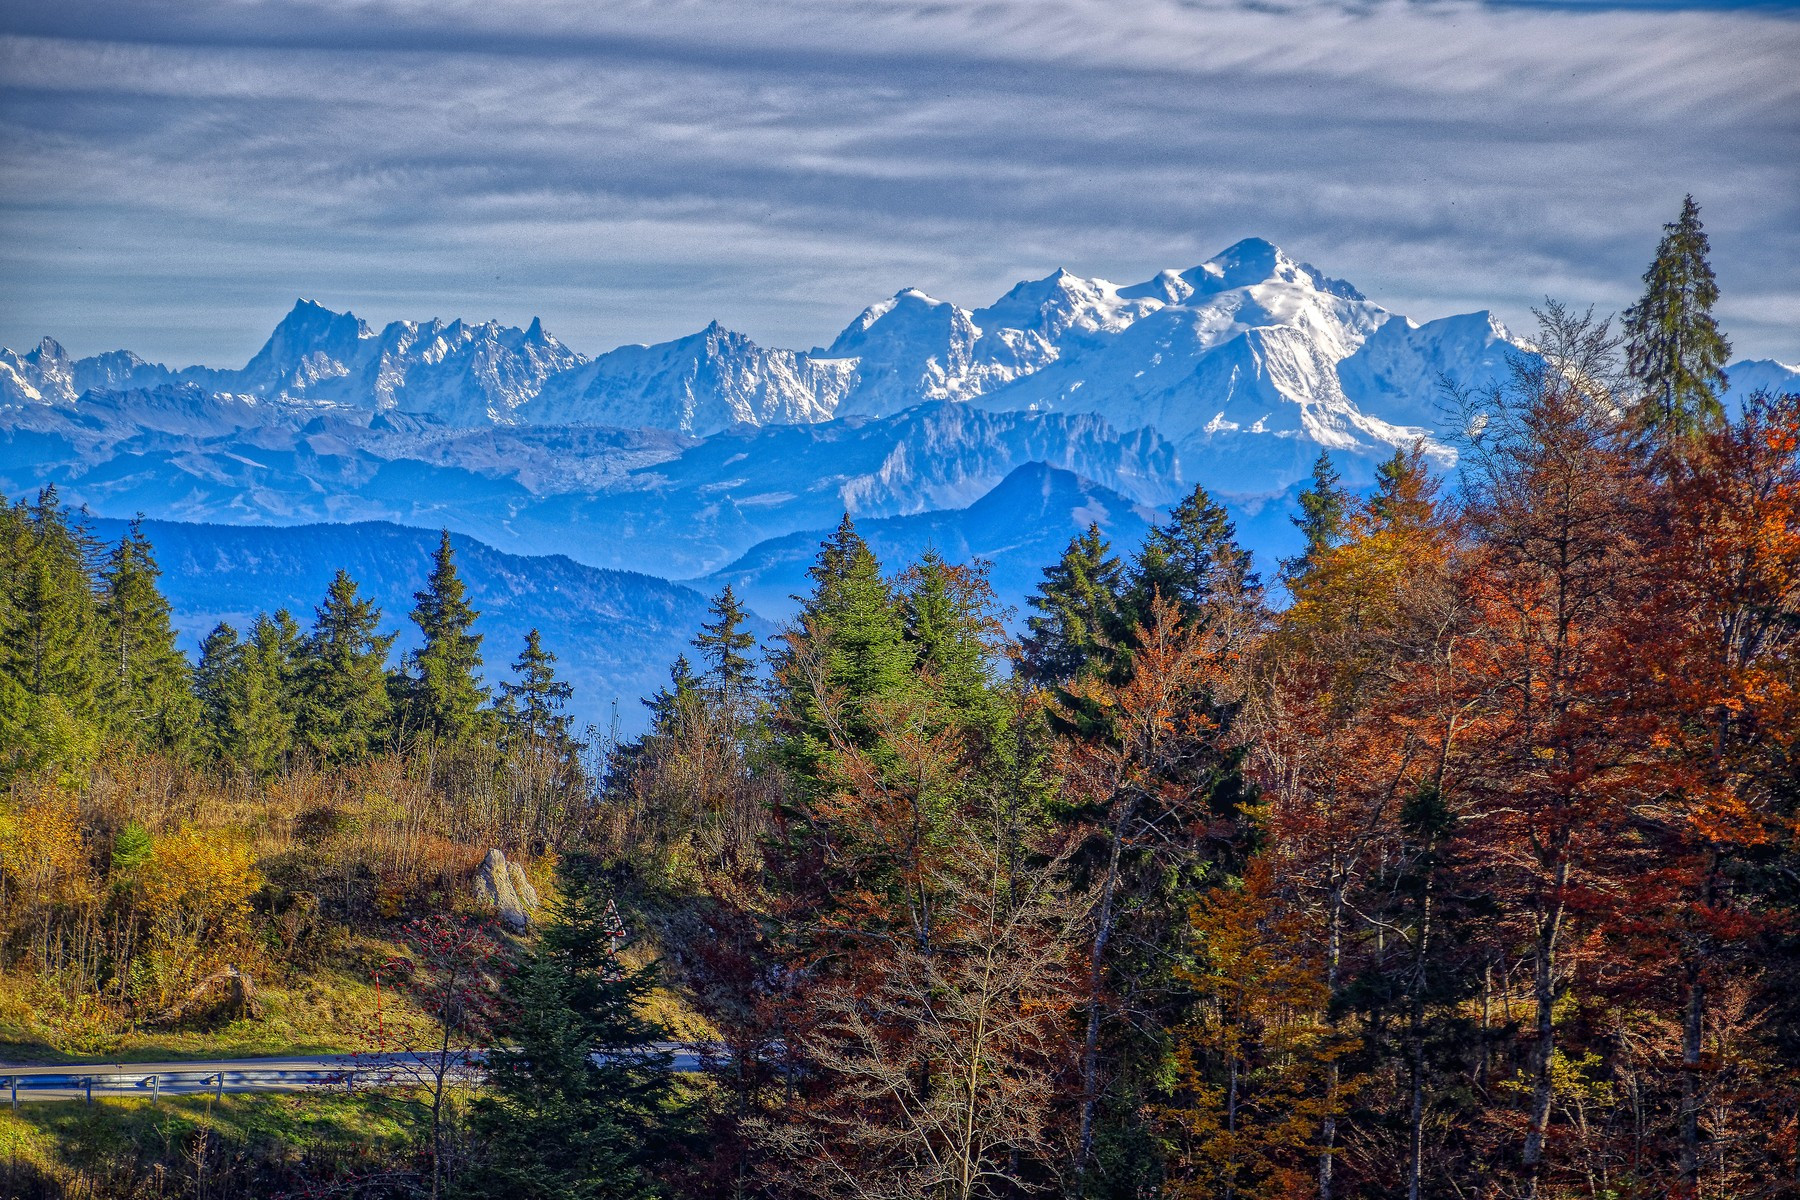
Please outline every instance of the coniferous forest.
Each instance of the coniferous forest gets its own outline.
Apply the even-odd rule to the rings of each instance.
[[[214,629],[192,663],[177,649],[152,547],[138,533],[98,546],[52,489],[0,510],[1,1027],[49,1057],[148,1049],[417,1048],[427,1069],[398,1092],[329,1100],[348,1138],[272,1125],[324,1099],[233,1100],[109,1143],[93,1123],[9,1132],[14,1193],[98,1196],[834,1197],[913,1198],[1793,1197],[1800,1183],[1800,396],[1759,394],[1728,412],[1705,237],[1690,200],[1619,323],[1551,302],[1504,386],[1444,396],[1465,431],[1455,475],[1438,475],[1419,447],[1394,453],[1367,494],[1346,489],[1324,454],[1295,514],[1305,551],[1283,563],[1254,563],[1203,486],[1136,546],[1077,536],[1013,624],[975,564],[878,562],[848,517],[819,549],[798,617],[761,647],[729,587],[651,705],[651,731],[633,740],[571,729],[550,649],[486,645],[446,536],[413,612],[421,649],[393,656],[393,623],[341,572],[315,610]],[[490,1050],[478,1086],[441,1069],[453,1052]]]

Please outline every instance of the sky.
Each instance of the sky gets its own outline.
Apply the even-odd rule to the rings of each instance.
[[[1545,296],[1610,312],[1632,303],[1660,232],[1690,191],[1701,205],[1723,296],[1717,311],[1739,357],[1800,358],[1800,6],[1773,3],[1495,4],[1453,0],[545,0],[0,0],[0,343],[22,349],[51,333],[77,355],[124,347],[167,364],[242,365],[299,295],[380,323],[437,316],[543,323],[584,353],[691,333],[714,319],[772,346],[825,344],[862,308],[909,285],[972,308],[1060,267],[1125,283],[1196,264],[1244,236],[1262,236],[1415,320],[1490,307],[1516,329]]]

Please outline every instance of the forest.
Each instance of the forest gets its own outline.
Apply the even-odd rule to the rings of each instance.
[[[1707,244],[1690,199],[1620,323],[1550,301],[1503,387],[1445,395],[1463,430],[1455,476],[1439,477],[1419,447],[1395,451],[1366,495],[1347,489],[1322,453],[1295,515],[1306,549],[1288,562],[1254,564],[1218,502],[1199,486],[1137,547],[1113,547],[1095,527],[1070,542],[1015,627],[974,563],[879,564],[848,518],[819,549],[799,616],[762,648],[726,588],[633,740],[572,728],[548,649],[485,647],[446,535],[413,613],[422,648],[393,663],[381,615],[341,572],[307,623],[284,611],[212,631],[193,664],[178,650],[152,548],[138,532],[98,546],[51,489],[0,510],[0,1035],[14,1052],[88,1056],[141,1047],[414,1045],[489,1049],[479,1088],[424,1077],[385,1138],[349,1147],[238,1142],[193,1124],[172,1151],[22,1165],[16,1128],[7,1185],[19,1194],[774,1198],[1800,1197],[1800,396],[1759,394],[1727,410]],[[496,848],[513,864],[510,911],[481,870]],[[676,1072],[669,1041],[691,1045],[702,1069]]]

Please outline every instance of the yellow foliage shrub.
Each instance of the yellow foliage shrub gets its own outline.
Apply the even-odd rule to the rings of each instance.
[[[149,943],[139,957],[134,988],[141,1003],[155,1010],[177,1005],[196,984],[219,967],[248,952],[251,899],[262,884],[248,844],[233,832],[187,827],[155,839],[148,862],[139,873],[135,901],[149,932]]]

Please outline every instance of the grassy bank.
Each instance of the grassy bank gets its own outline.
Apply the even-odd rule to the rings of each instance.
[[[302,1194],[380,1195],[409,1161],[427,1110],[405,1094],[364,1092],[168,1098],[158,1105],[132,1100],[27,1105],[15,1113],[0,1109],[0,1194],[25,1200],[41,1197],[207,1197],[211,1200]]]

